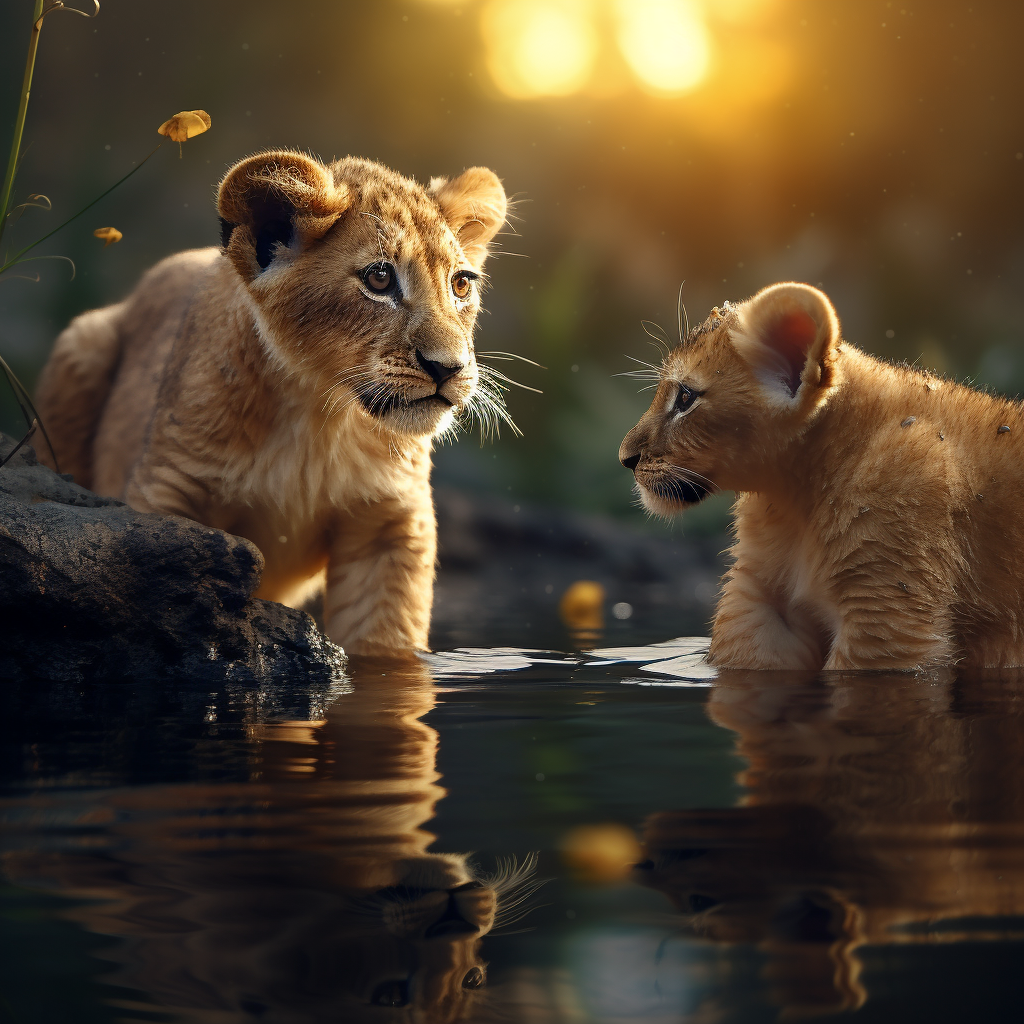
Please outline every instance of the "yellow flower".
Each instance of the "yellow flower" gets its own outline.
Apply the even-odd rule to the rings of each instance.
[[[105,241],[104,248],[121,240],[122,236],[122,232],[113,227],[103,227],[93,231],[94,237]]]
[[[191,111],[181,111],[166,121],[158,128],[158,132],[179,144],[179,158],[181,154],[181,144],[191,138],[206,131],[211,127],[212,121],[209,114],[203,110],[193,110]]]
[[[190,138],[209,130],[213,121],[205,110],[192,110],[190,111],[181,111],[160,125],[157,132],[180,144]]]

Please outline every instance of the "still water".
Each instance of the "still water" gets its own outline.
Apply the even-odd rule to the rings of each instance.
[[[699,641],[571,655],[501,649],[462,651],[407,665],[362,662],[332,688],[287,681],[259,690],[228,684],[213,692],[189,684],[6,688],[0,698],[3,766],[0,914],[2,933],[0,1020],[15,1022],[452,1022],[753,1022],[798,1018],[873,1021],[1019,1021],[1024,970],[1024,676],[800,677],[789,674],[713,674],[701,665]]]

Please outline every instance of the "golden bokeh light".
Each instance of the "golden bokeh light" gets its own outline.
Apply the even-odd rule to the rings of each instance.
[[[707,75],[711,64],[711,38],[699,7],[688,0],[616,0],[614,8],[619,46],[626,61],[642,85],[654,93],[665,95],[684,93],[698,86]]]
[[[644,854],[633,830],[624,825],[615,823],[576,826],[564,836],[559,844],[563,860],[580,880],[595,883],[615,883],[627,879],[632,871],[632,867]]]
[[[749,26],[757,23],[774,13],[779,0],[702,0],[702,6],[708,16],[724,22]]]
[[[593,4],[583,0],[491,0],[483,8],[481,25],[487,52],[488,67],[497,86],[508,96],[521,99],[572,94],[583,88],[591,75],[597,55],[599,42],[593,15]]]

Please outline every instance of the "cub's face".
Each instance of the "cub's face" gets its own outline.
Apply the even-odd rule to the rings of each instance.
[[[622,464],[633,471],[638,492],[647,510],[667,517],[699,502],[727,485],[736,461],[751,447],[755,426],[751,400],[754,382],[728,343],[725,324],[730,314],[719,315],[717,309],[705,324],[692,333],[688,341],[666,357],[660,370],[659,381],[650,408],[621,443],[619,457]]]
[[[784,284],[771,287],[739,306],[716,307],[706,322],[691,331],[685,342],[667,356],[657,374],[657,388],[651,406],[620,444],[619,461],[634,473],[639,495],[648,511],[670,517],[720,490],[756,491],[769,475],[780,451],[808,424],[833,384],[833,365],[839,339],[838,321],[825,295],[806,285]]]
[[[499,894],[493,886],[477,879],[462,856],[429,854],[394,864],[395,883],[360,900],[365,914],[370,906],[383,927],[361,936],[361,941],[374,948],[354,986],[364,1006],[414,1007],[428,1020],[442,1022],[461,1020],[486,983],[486,963],[480,956],[480,940],[494,926]]]
[[[432,436],[450,427],[455,417],[479,402],[501,401],[494,389],[481,393],[473,342],[488,244],[505,219],[506,201],[500,183],[490,171],[475,167],[451,183],[436,178],[427,189],[373,162],[349,158],[327,167],[298,154],[279,152],[256,156],[232,169],[221,186],[219,204],[225,224],[225,250],[246,285],[260,336],[277,361],[300,378],[311,399],[330,417],[351,409],[393,432]]]

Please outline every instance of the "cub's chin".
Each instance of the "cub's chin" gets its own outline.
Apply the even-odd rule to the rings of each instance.
[[[418,436],[436,436],[442,434],[452,426],[456,413],[455,406],[447,399],[439,395],[434,395],[418,399],[403,406],[399,406],[380,418],[385,426],[396,433],[402,433]]]
[[[708,488],[693,482],[674,479],[667,479],[645,484],[637,481],[636,488],[644,507],[653,514],[664,517],[671,517],[677,515],[703,501],[711,492]]]

